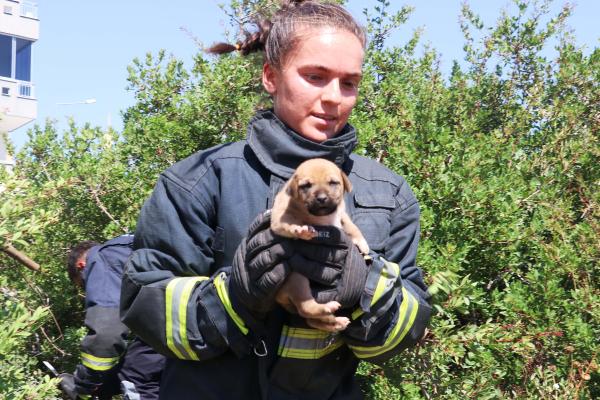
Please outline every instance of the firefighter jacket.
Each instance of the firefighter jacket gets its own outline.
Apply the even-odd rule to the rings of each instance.
[[[123,277],[121,312],[123,322],[159,352],[169,356],[161,383],[161,399],[195,398],[240,400],[245,399],[357,399],[362,397],[354,376],[359,360],[381,362],[414,344],[422,336],[430,315],[427,290],[415,262],[419,237],[419,205],[405,180],[376,162],[352,153],[357,141],[355,129],[348,125],[335,137],[320,143],[311,142],[292,131],[270,111],[261,111],[250,121],[246,140],[207,149],[182,160],[161,174],[153,192],[142,208],[135,235],[134,250]],[[351,326],[341,333],[333,334],[298,326],[279,306],[259,325],[243,318],[242,305],[233,304],[227,289],[229,270],[236,249],[254,218],[272,205],[275,195],[301,162],[316,157],[328,159],[343,169],[350,178],[354,191],[346,196],[347,210],[375,253],[363,296],[353,313]]]

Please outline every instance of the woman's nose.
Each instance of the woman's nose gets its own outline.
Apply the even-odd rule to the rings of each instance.
[[[336,103],[340,103],[342,98],[341,93],[340,84],[337,79],[332,79],[327,85],[323,87],[322,97],[322,101],[327,102]]]

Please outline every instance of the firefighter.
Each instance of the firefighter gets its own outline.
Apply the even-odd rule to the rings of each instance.
[[[360,361],[379,363],[416,344],[423,335],[430,316],[429,294],[416,260],[419,237],[419,203],[404,179],[375,161],[351,152],[357,146],[357,131],[347,121],[357,100],[365,47],[365,32],[348,12],[333,1],[286,1],[271,19],[266,17],[239,44],[219,44],[210,49],[217,53],[236,51],[244,55],[261,50],[265,56],[261,82],[273,100],[273,109],[260,111],[249,121],[246,139],[200,151],[164,170],[143,208],[137,224],[133,253],[125,268],[121,301],[122,321],[154,348],[168,356],[161,384],[160,399],[290,400],[295,399],[323,400],[360,399],[362,395],[354,374]],[[365,258],[341,230],[330,227],[315,227],[319,234],[311,241],[278,238],[270,229],[270,212],[274,197],[302,160],[321,157],[336,163],[350,178],[354,190],[346,197],[349,214],[367,240],[372,252]],[[292,270],[308,277],[317,302],[336,301],[342,305],[338,315],[347,316],[352,322],[344,331],[336,332],[333,315],[297,315],[289,313],[274,301],[278,290]]]
[[[124,398],[133,400],[158,399],[159,382],[165,358],[157,353],[137,337],[129,342],[130,331],[119,319],[119,306],[123,266],[132,251],[133,235],[123,235],[101,244],[93,241],[85,241],[76,245],[70,250],[67,262],[67,271],[72,283],[85,290],[85,322],[88,332],[81,344],[81,359],[73,374],[61,374],[61,389],[71,399],[95,397],[101,399],[108,399],[117,394],[123,394]]]

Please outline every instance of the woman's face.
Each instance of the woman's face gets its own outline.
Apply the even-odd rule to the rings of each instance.
[[[321,142],[337,135],[345,125],[356,102],[358,93],[358,87],[362,74],[362,65],[364,53],[361,43],[355,35],[347,31],[327,28],[309,30],[302,33],[296,46],[287,57],[281,69],[277,69],[267,64],[263,66],[263,85],[273,98],[275,114],[287,125],[302,136],[315,142]]]

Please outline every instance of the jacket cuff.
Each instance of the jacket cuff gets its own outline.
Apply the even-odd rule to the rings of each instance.
[[[205,286],[198,298],[199,307],[204,308],[197,315],[209,317],[199,319],[199,329],[205,337],[218,335],[225,344],[239,357],[245,356],[258,348],[264,348],[264,344],[260,341],[261,334],[264,330],[263,325],[260,320],[255,318],[238,300],[233,291],[229,289],[230,272],[225,267],[214,274],[210,284]]]
[[[382,258],[375,261],[371,271],[373,275],[368,277],[364,296],[361,300],[361,307],[352,314],[352,323],[343,334],[348,346],[358,358],[376,362],[384,361],[403,349],[413,346],[423,335],[431,314],[431,307],[419,287],[409,280],[404,281],[401,276],[399,266]]]

